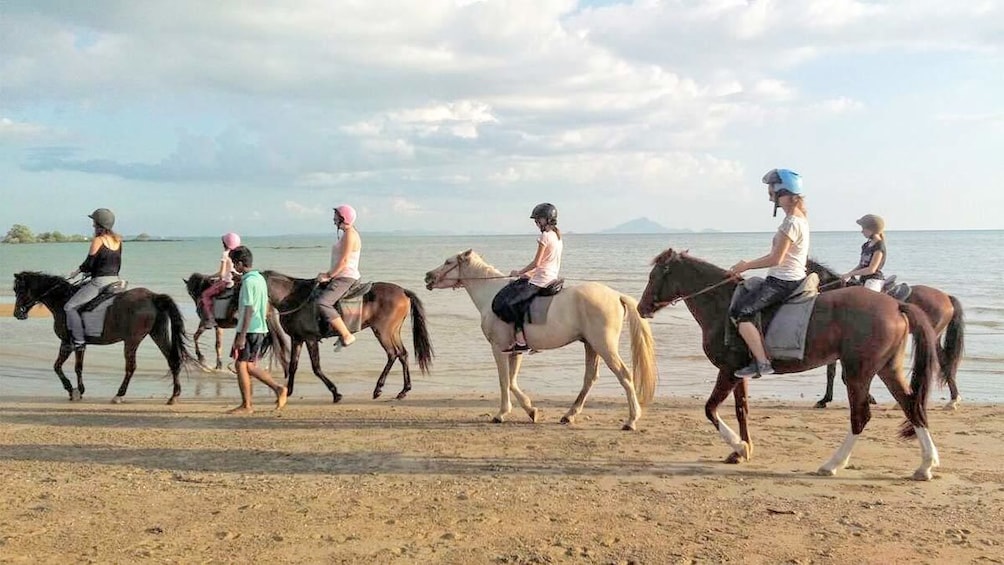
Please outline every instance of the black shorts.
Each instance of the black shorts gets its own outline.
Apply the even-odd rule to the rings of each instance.
[[[235,352],[237,361],[244,361],[254,363],[260,359],[263,353],[266,343],[267,334],[259,333],[250,333],[245,335],[245,341],[243,349]]]
[[[801,284],[804,279],[795,281],[784,280],[768,276],[756,291],[747,293],[730,309],[729,315],[736,323],[753,320],[758,312],[770,306],[781,303]]]

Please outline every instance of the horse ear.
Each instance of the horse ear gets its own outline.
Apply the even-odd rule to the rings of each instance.
[[[460,254],[460,257],[465,260],[470,258],[473,252],[473,249],[469,249]]]

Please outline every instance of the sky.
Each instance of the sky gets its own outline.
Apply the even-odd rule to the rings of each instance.
[[[539,201],[555,203],[563,229],[581,232],[599,231],[642,216],[677,230],[770,231],[777,226],[760,177],[771,168],[790,168],[802,174],[813,230],[856,230],[855,219],[868,212],[883,215],[890,230],[1004,229],[1004,0],[674,0],[600,1],[546,0],[261,1],[4,0],[0,5],[0,233],[20,222],[36,232],[89,233],[88,213],[101,206],[116,211],[118,232],[169,236],[313,234],[331,232],[331,207],[348,202],[357,208],[359,231],[426,230],[462,233],[533,232],[529,212]]]

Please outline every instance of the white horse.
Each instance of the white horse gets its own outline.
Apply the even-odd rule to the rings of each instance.
[[[654,397],[657,378],[652,334],[649,325],[637,312],[637,301],[600,283],[587,283],[566,288],[553,297],[545,323],[525,325],[526,343],[534,350],[556,349],[576,341],[583,341],[585,350],[585,372],[583,386],[573,405],[561,419],[561,423],[572,423],[582,409],[588,394],[597,377],[600,357],[619,380],[627,396],[630,416],[623,426],[623,430],[635,430],[642,407]],[[500,409],[492,422],[501,423],[512,410],[510,390],[534,423],[538,421],[539,413],[528,396],[518,387],[517,378],[523,356],[500,351],[513,343],[514,326],[499,319],[492,310],[493,297],[507,284],[509,278],[486,262],[475,252],[468,250],[446,260],[443,265],[427,273],[425,279],[427,288],[465,288],[481,315],[481,329],[490,343],[497,366],[501,394]],[[617,351],[625,313],[629,319],[634,370],[630,372]]]

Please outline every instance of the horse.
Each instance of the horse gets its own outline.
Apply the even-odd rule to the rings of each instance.
[[[566,288],[554,296],[545,323],[528,323],[524,329],[528,345],[535,350],[555,349],[576,341],[583,341],[585,352],[585,374],[582,388],[573,405],[560,420],[564,424],[571,424],[582,409],[590,389],[597,379],[598,366],[600,357],[617,377],[627,396],[630,416],[621,429],[636,430],[642,407],[654,398],[657,378],[652,335],[647,322],[638,315],[634,299],[601,284],[593,282]],[[481,315],[481,329],[490,344],[497,367],[501,394],[499,412],[491,419],[495,423],[502,423],[512,410],[510,392],[514,395],[533,423],[539,421],[540,413],[516,382],[522,359],[522,355],[502,353],[502,349],[510,344],[513,337],[513,328],[495,315],[491,307],[493,299],[509,278],[487,263],[475,252],[468,250],[448,258],[442,265],[425,275],[427,289],[465,288]],[[625,315],[629,320],[633,368],[630,372],[617,351]]]
[[[205,358],[199,347],[199,338],[208,328],[201,301],[201,295],[213,282],[213,276],[193,272],[187,279],[183,279],[188,293],[195,303],[199,322],[198,326],[192,338],[196,357],[199,364],[205,367]],[[215,370],[222,370],[223,366],[223,334],[222,330],[237,327],[236,309],[234,312],[228,312],[228,316],[223,319],[215,319],[215,345],[216,357]]]
[[[412,318],[413,345],[421,373],[428,375],[434,354],[430,341],[424,308],[419,298],[411,291],[390,282],[374,282],[363,298],[361,317],[361,329],[370,328],[387,355],[387,361],[378,379],[372,395],[373,400],[380,397],[388,374],[396,361],[402,366],[404,384],[396,399],[404,399],[412,387],[408,358],[409,354],[399,334],[409,311]],[[261,271],[268,285],[270,303],[278,314],[279,324],[289,341],[273,338],[273,345],[286,372],[288,394],[292,394],[301,346],[306,344],[314,374],[323,382],[333,397],[333,404],[343,399],[335,384],[323,373],[320,363],[319,341],[334,335],[330,329],[321,327],[313,291],[319,286],[315,279],[294,278],[274,271]]]
[[[914,305],[899,302],[888,296],[858,286],[819,294],[815,301],[805,340],[805,351],[803,360],[772,360],[773,367],[779,374],[805,371],[840,359],[843,365],[850,407],[850,431],[836,452],[818,470],[818,474],[831,476],[847,465],[854,445],[870,419],[868,392],[871,381],[877,373],[907,416],[899,434],[901,438],[918,437],[923,461],[912,477],[918,480],[932,479],[932,468],[939,465],[939,457],[927,424],[926,404],[930,381],[937,366],[934,331],[922,310]],[[748,380],[734,378],[734,372],[749,362],[748,349],[726,346],[725,337],[730,321],[727,311],[738,282],[728,271],[682,252],[668,249],[656,257],[639,305],[641,316],[649,317],[666,305],[682,300],[701,327],[705,355],[718,369],[717,382],[705,405],[706,416],[732,450],[725,462],[736,463],[750,459],[753,449],[748,426]],[[739,436],[720,419],[717,409],[730,393],[734,393]],[[914,361],[911,381],[906,380],[904,364],[908,334],[913,336]]]
[[[125,376],[112,403],[122,403],[136,366],[136,351],[147,334],[151,337],[167,360],[173,380],[173,392],[166,404],[174,404],[180,394],[179,372],[183,363],[190,359],[184,325],[184,320],[174,300],[168,295],[155,293],[145,288],[134,288],[113,296],[106,312],[102,334],[97,337],[87,337],[87,343],[103,345],[124,341],[125,359]],[[16,297],[14,316],[20,320],[26,319],[31,308],[39,303],[47,307],[54,317],[54,332],[61,341],[59,352],[53,368],[72,401],[80,400],[85,390],[82,378],[84,350],[75,351],[75,372],[78,379],[75,390],[61,368],[73,350],[67,326],[64,305],[79,288],[60,276],[25,271],[14,275],[14,289]]]
[[[957,298],[933,287],[920,285],[911,286],[911,294],[903,301],[917,306],[925,312],[938,338],[935,345],[942,374],[942,380],[948,384],[952,398],[944,407],[949,410],[955,410],[962,400],[957,387],[956,377],[964,348],[964,332],[965,326],[962,306]],[[808,272],[817,274],[820,278],[821,288],[845,286],[839,274],[819,262],[809,259],[807,266]],[[827,383],[824,397],[815,404],[815,408],[825,408],[833,398],[833,389],[836,372],[836,363],[829,363],[827,367]]]

